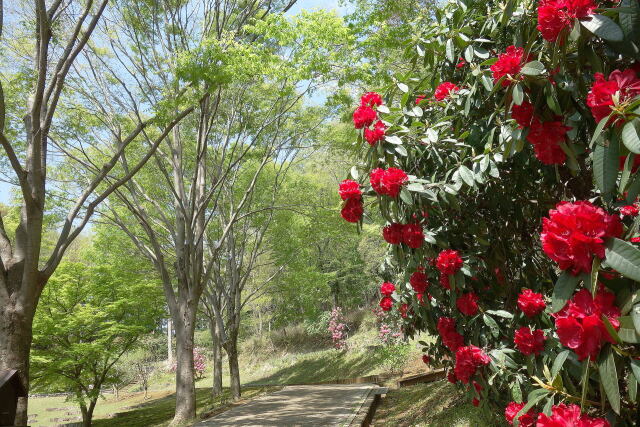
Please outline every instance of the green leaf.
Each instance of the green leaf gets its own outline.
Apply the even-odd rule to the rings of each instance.
[[[524,93],[522,87],[520,83],[517,83],[513,88],[512,94],[515,104],[520,105],[521,105],[524,100]]]
[[[636,119],[628,122],[624,125],[622,132],[622,139],[623,143],[631,153],[640,154],[640,134],[638,130],[638,125],[640,121]]]
[[[448,39],[446,43],[445,49],[446,57],[449,62],[453,63],[455,60],[454,42],[453,39]]]
[[[636,281],[640,281],[640,251],[631,244],[625,241],[615,238],[611,238],[606,242],[605,251],[605,258],[607,263],[614,269],[626,277]]]
[[[618,414],[620,414],[620,396],[617,372],[613,353],[610,344],[601,353],[598,363],[598,368],[600,375],[600,380],[602,384],[608,400],[613,410]]]
[[[359,174],[356,166],[353,166],[350,171],[350,173],[353,179],[357,181],[359,177]]]
[[[574,276],[567,271],[564,271],[558,278],[554,287],[552,298],[552,312],[554,313],[559,311],[564,307],[566,303],[572,296],[576,287],[581,279],[579,276]]]
[[[389,136],[385,136],[385,140],[390,143],[393,144],[401,145],[403,143],[401,138],[395,135],[391,135]]]
[[[545,70],[545,66],[539,61],[532,61],[527,63],[522,67],[521,72],[522,74],[532,76],[536,76],[542,74]]]
[[[507,311],[503,310],[487,310],[486,313],[497,316],[502,317],[507,319],[511,319],[514,317],[513,314]]]
[[[633,373],[636,378],[636,380],[640,382],[640,361],[637,360],[632,358],[631,360],[630,358],[630,363],[631,369]]]
[[[401,145],[397,145],[395,148],[395,151],[402,156],[407,157],[408,155],[408,153],[405,147]]]
[[[638,335],[635,329],[631,316],[623,316],[618,319],[620,324],[620,327],[618,331],[618,335],[623,342],[635,344],[640,343],[640,335]]]
[[[611,114],[599,121],[593,133],[590,143],[591,145],[598,140],[603,131],[606,126],[608,121],[611,116]]]
[[[565,362],[570,353],[570,350],[564,350],[557,355],[552,366],[551,373],[552,377],[554,378],[557,376]]]
[[[618,155],[618,148],[619,144],[615,141],[611,141],[607,146],[596,144],[593,154],[593,169],[594,177],[597,186],[603,194],[610,194],[615,188],[618,171],[619,156]]]
[[[409,90],[408,86],[406,84],[402,83],[397,83],[397,86],[402,92],[407,93]]]
[[[535,389],[528,394],[527,399],[527,403],[523,407],[516,415],[514,418],[516,420],[522,415],[526,413],[532,408],[541,400],[549,394],[549,391],[545,389]]]
[[[622,41],[624,37],[622,30],[613,20],[603,15],[592,15],[590,19],[579,20],[581,24],[592,33],[605,40],[612,41]]]
[[[400,199],[405,203],[408,205],[413,205],[413,199],[410,193],[407,189],[403,187],[400,192]]]
[[[515,381],[512,384],[511,389],[511,393],[513,400],[517,403],[521,403],[522,401],[522,391],[520,387],[519,382]]]
[[[484,323],[488,326],[493,336],[497,338],[499,335],[499,327],[495,320],[491,317],[486,314],[483,314],[483,319]]]
[[[634,327],[635,327],[636,333],[640,334],[640,304],[635,304],[630,313],[630,315],[632,319]]]
[[[465,183],[470,186],[474,186],[474,177],[473,173],[469,168],[464,165],[461,165],[458,170],[460,175],[460,176]]]

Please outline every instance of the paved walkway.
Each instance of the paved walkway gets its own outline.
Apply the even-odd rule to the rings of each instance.
[[[348,384],[346,385],[318,385],[286,386],[282,390],[259,397],[216,416],[208,419],[196,425],[213,427],[236,426],[348,426],[362,405],[371,389],[379,386],[372,384]]]

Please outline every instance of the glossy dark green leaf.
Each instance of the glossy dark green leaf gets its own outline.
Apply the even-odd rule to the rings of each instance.
[[[603,15],[592,15],[590,19],[585,19],[580,21],[583,27],[584,27],[597,36],[605,40],[612,41],[622,41],[624,37],[622,30],[613,20]]]
[[[626,277],[636,281],[640,281],[640,251],[630,243],[616,238],[611,238],[607,240],[605,248],[605,258],[607,263],[614,269]]]
[[[626,123],[623,128],[622,133],[622,141],[625,146],[631,152],[636,154],[640,154],[640,132],[638,128],[640,124],[640,120],[635,119]]]
[[[618,172],[619,159],[618,150],[619,144],[614,140],[605,145],[597,144],[596,143],[593,154],[593,172],[595,181],[597,186],[603,194],[610,194],[615,189]]]
[[[544,64],[539,61],[532,61],[527,63],[522,67],[521,72],[522,74],[532,76],[536,76],[541,74],[545,72],[545,68]]]
[[[598,369],[600,376],[600,380],[601,382],[608,400],[613,410],[618,414],[620,414],[620,395],[617,372],[615,362],[614,355],[610,345],[608,345],[603,351],[602,349],[598,362]]]
[[[552,298],[552,312],[557,312],[563,308],[567,302],[572,296],[576,287],[579,283],[581,279],[579,276],[575,276],[566,271],[564,271],[558,278],[554,287]]]

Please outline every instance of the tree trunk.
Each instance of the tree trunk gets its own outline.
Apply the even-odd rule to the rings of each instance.
[[[213,373],[212,396],[214,399],[222,393],[222,349],[220,335],[216,321],[212,318],[210,321],[210,330],[212,341],[212,353]]]
[[[172,320],[170,316],[167,321],[167,363],[170,368],[173,362],[172,341],[172,329],[173,331]]]
[[[14,369],[18,371],[26,390],[30,387],[28,378],[30,349],[32,342],[32,325],[33,317],[32,310],[28,310],[23,306],[19,306],[16,304],[10,303],[3,306],[0,305],[0,369]],[[28,398],[18,398],[18,403],[16,417],[14,423],[15,426],[27,426],[27,408]]]
[[[174,319],[174,324],[176,335],[176,360],[177,364],[176,371],[176,404],[174,417],[170,425],[175,426],[183,425],[194,419],[196,414],[195,385],[195,377],[193,353],[194,345],[195,311],[185,307],[180,307],[184,304],[179,303],[178,308],[180,319]]]
[[[228,358],[230,377],[230,389],[231,395],[234,400],[239,400],[241,396],[240,378],[238,357],[237,344],[237,331],[231,331],[228,338],[228,342],[226,343],[225,348]]]
[[[83,418],[82,423],[83,427],[91,427],[92,423],[92,418],[95,407],[97,402],[97,398],[91,400],[89,406],[87,407],[83,404],[80,405],[81,413]]]

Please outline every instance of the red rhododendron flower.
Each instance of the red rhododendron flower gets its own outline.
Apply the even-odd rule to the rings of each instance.
[[[457,62],[456,68],[459,69],[465,66],[466,65],[466,61],[461,57],[459,57],[458,64]]]
[[[370,173],[370,183],[372,187],[376,193],[381,194],[383,193],[383,189],[381,181],[383,176],[385,172],[385,170],[380,168],[374,168]]]
[[[594,299],[588,290],[582,289],[576,293],[560,312],[556,314],[555,324],[560,342],[565,346],[575,351],[580,361],[590,356],[593,360],[598,354],[602,345],[606,342],[615,343],[600,316],[605,315],[614,329],[618,330],[620,325],[619,321],[620,311],[615,305],[615,295],[611,292],[600,286]]]
[[[521,105],[513,104],[511,111],[511,115],[514,120],[518,123],[519,128],[529,127],[532,123],[534,115],[534,108],[532,104],[527,101],[523,101]]]
[[[416,97],[415,104],[418,105],[425,99],[426,99],[426,95],[418,95],[420,96]]]
[[[458,349],[464,345],[464,337],[457,332],[455,319],[447,317],[442,317],[438,319],[437,328],[444,345],[452,352],[455,353]]]
[[[523,63],[524,50],[525,49],[513,46],[507,47],[506,52],[498,56],[498,61],[493,64],[490,68],[493,74],[494,83],[504,76],[508,76],[515,77],[521,70]],[[502,86],[505,87],[509,86],[510,81],[506,79],[502,81]]]
[[[640,237],[634,237],[630,239],[630,242],[635,243],[640,243]]]
[[[473,386],[475,390],[479,395],[482,390],[483,390],[483,388],[478,382],[474,381],[473,382]]]
[[[619,92],[619,103],[622,103],[629,99],[640,95],[640,78],[638,78],[635,71],[631,69],[624,70],[626,71],[614,70],[609,76],[607,81],[602,73],[594,73],[595,80],[587,97],[587,104],[590,108],[596,122],[599,122],[610,114],[614,105],[613,95]]]
[[[619,208],[621,216],[626,216],[637,217],[640,212],[637,206],[635,205],[629,205]]]
[[[462,295],[456,301],[456,305],[460,312],[467,316],[473,316],[478,313],[479,308],[477,302],[479,298],[474,292],[470,292]]]
[[[549,210],[549,218],[543,218],[543,227],[541,239],[544,252],[559,265],[560,269],[569,271],[574,275],[590,272],[594,255],[603,259],[605,255],[604,239],[608,237],[618,237],[622,232],[622,226],[619,218],[614,215],[609,215],[602,209],[587,201],[578,201],[574,203],[560,202],[555,209]]]
[[[422,354],[422,360],[424,364],[429,364],[430,362],[430,357],[428,355],[424,354],[423,356]]]
[[[422,227],[418,224],[407,224],[403,226],[402,236],[402,240],[405,244],[411,248],[416,249],[421,247],[424,240],[424,236]]]
[[[366,106],[360,106],[354,111],[353,116],[353,120],[355,128],[358,129],[371,125],[377,117],[377,112],[370,107]]]
[[[409,310],[408,304],[404,303],[400,306],[399,311],[402,318],[406,318]]]
[[[449,370],[449,371],[447,374],[447,381],[453,384],[455,384],[457,383],[457,379],[453,370]]]
[[[442,287],[447,290],[451,290],[451,288],[448,275],[444,274],[441,274],[439,280],[439,282]]]
[[[381,294],[385,296],[391,296],[391,295],[395,290],[395,286],[393,283],[389,282],[385,282],[381,284],[380,289]]]
[[[566,155],[559,144],[565,141],[567,132],[572,128],[563,125],[561,121],[555,121],[541,122],[534,118],[526,138],[533,146],[536,158],[546,165],[559,164],[563,164],[566,159]]]
[[[447,98],[450,94],[458,91],[459,87],[454,84],[450,82],[443,82],[436,87],[434,94],[434,98],[439,101],[442,101]]]
[[[575,19],[585,18],[592,15],[594,9],[597,7],[593,0],[541,0],[538,7],[538,24],[537,28],[541,33],[544,39],[551,42],[555,42],[563,29],[572,27]]]
[[[529,289],[525,289],[519,296],[517,301],[517,305],[520,310],[528,317],[533,317],[539,314],[545,309],[546,305],[543,298],[542,294],[533,292]]]
[[[402,243],[402,237],[404,226],[398,223],[393,223],[383,228],[383,237],[386,242],[396,245]]]
[[[383,311],[390,311],[393,305],[393,301],[390,297],[386,296],[385,295],[380,301],[379,305]]]
[[[361,199],[351,198],[346,201],[341,211],[342,218],[349,222],[353,223],[357,223],[362,218],[363,210],[363,205]]]
[[[510,402],[505,409],[505,418],[509,424],[513,425],[514,420],[519,411],[525,406],[525,403]],[[518,418],[520,427],[533,427],[535,422],[536,414],[532,407],[527,413],[523,414]]]
[[[391,197],[395,198],[398,194],[402,186],[408,181],[408,177],[406,173],[402,170],[398,168],[391,167],[387,169],[382,177],[381,182],[383,188],[383,192]]]
[[[478,407],[480,403],[479,399],[474,397],[472,401],[473,406]]]
[[[461,347],[456,351],[455,366],[454,370],[457,378],[465,384],[468,384],[471,378],[476,372],[479,367],[486,365],[490,363],[490,358],[484,353],[482,349],[472,345]]]
[[[442,274],[447,275],[453,275],[457,273],[463,265],[463,261],[456,250],[447,249],[440,252],[436,260],[436,267]]]
[[[543,413],[539,413],[536,426],[539,427],[565,427],[569,426],[582,427],[610,427],[609,422],[603,418],[596,418],[581,414],[580,407],[574,404],[568,405],[560,404],[552,407],[551,416],[548,416]]]
[[[361,100],[361,106],[375,107],[379,106],[383,104],[383,101],[382,96],[375,92],[367,92],[362,95]]]
[[[412,274],[409,281],[414,291],[418,294],[423,294],[426,290],[429,285],[428,279],[426,274],[422,271],[418,270],[413,273]]]
[[[339,188],[339,194],[343,201],[351,198],[360,200],[361,196],[361,192],[359,184],[355,180],[345,179],[340,183]]]
[[[518,350],[525,355],[529,355],[533,354],[537,355],[544,350],[544,343],[546,339],[543,331],[538,329],[533,331],[528,327],[525,326],[520,328],[515,332],[514,341]]]
[[[378,120],[374,125],[373,129],[366,128],[364,131],[364,136],[365,140],[369,143],[369,145],[373,146],[379,141],[380,141],[384,138],[387,127],[382,121]]]

